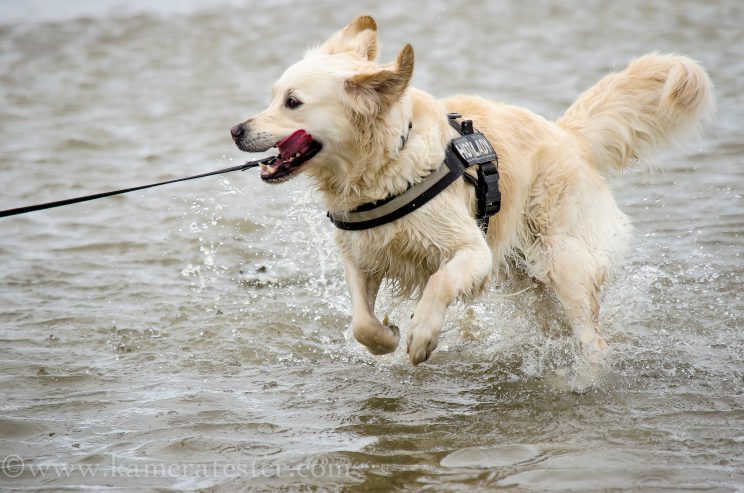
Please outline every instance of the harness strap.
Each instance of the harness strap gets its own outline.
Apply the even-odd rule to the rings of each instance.
[[[494,150],[491,157],[473,164],[477,167],[477,178],[467,173],[464,174],[465,180],[475,187],[477,203],[476,220],[479,227],[485,234],[488,230],[489,218],[499,212],[501,204],[501,193],[499,187],[498,157]],[[470,135],[475,132],[472,120],[464,120],[460,123],[456,122],[463,117],[458,113],[447,113],[448,121],[451,127],[457,131],[461,136]]]
[[[429,201],[461,177],[462,177],[476,189],[477,205],[476,220],[480,229],[486,234],[489,218],[500,210],[501,196],[499,189],[498,158],[494,149],[483,134],[475,132],[472,120],[463,120],[460,124],[456,120],[462,117],[456,113],[447,114],[449,124],[462,136],[451,141],[447,148],[443,164],[437,169],[399,195],[393,196],[374,202],[363,204],[351,211],[338,213],[328,212],[327,216],[336,227],[345,230],[364,230],[392,222],[414,211]],[[466,168],[477,167],[476,177],[464,172]]]
[[[344,230],[363,230],[386,224],[396,220],[414,211],[429,201],[462,176],[465,170],[459,158],[452,149],[448,147],[444,162],[439,168],[428,175],[420,182],[410,187],[402,194],[375,202],[362,205],[352,211],[337,213],[328,212],[327,214],[332,223],[337,227]]]

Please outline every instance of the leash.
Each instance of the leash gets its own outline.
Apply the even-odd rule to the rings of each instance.
[[[256,167],[263,163],[265,164],[276,158],[272,157],[247,162],[243,165],[235,166],[192,176],[118,190],[100,193],[57,201],[11,209],[0,211],[0,217],[5,217],[23,214],[41,210],[49,209],[77,203],[89,201],[107,197],[170,184],[185,181],[236,171],[242,171]]]

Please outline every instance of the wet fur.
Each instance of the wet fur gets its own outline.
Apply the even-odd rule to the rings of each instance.
[[[336,241],[343,260],[353,306],[352,326],[355,337],[377,355],[396,349],[400,337],[397,327],[384,325],[374,316],[374,301],[382,279],[391,281],[401,296],[415,296],[419,301],[408,327],[408,353],[414,365],[426,360],[435,348],[448,306],[457,299],[471,300],[495,277],[507,275],[509,262],[552,290],[561,304],[567,320],[587,351],[598,351],[606,345],[599,332],[600,288],[622,258],[632,230],[629,219],[619,210],[605,179],[609,170],[621,169],[695,133],[713,108],[711,84],[706,73],[689,57],[650,54],[633,61],[624,71],[609,75],[579,97],[558,122],[550,122],[528,110],[472,96],[457,96],[442,100],[409,86],[414,64],[413,49],[407,44],[394,62],[380,66],[375,61],[378,52],[377,27],[371,17],[361,16],[287,70],[274,87],[274,99],[268,109],[245,122],[247,134],[240,147],[260,152],[298,128],[306,129],[323,143],[323,151],[304,166],[329,211],[346,212],[362,204],[400,193],[441,165],[448,142],[457,135],[444,117],[449,112],[461,113],[489,138],[500,158],[502,210],[491,219],[487,239],[482,236],[473,219],[475,204],[474,190],[461,179],[420,209],[392,223],[364,231],[336,231]],[[288,110],[281,103],[289,89],[306,99],[300,110]],[[403,150],[400,144],[410,121],[413,126]]]

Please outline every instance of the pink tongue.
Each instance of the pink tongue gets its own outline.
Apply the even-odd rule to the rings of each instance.
[[[280,152],[280,156],[284,160],[288,159],[297,153],[303,154],[309,150],[313,140],[311,135],[304,130],[300,129],[278,142],[277,146]]]

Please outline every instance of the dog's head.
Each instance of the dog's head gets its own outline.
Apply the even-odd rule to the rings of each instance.
[[[301,61],[289,67],[273,86],[271,103],[265,110],[242,123],[232,126],[231,133],[237,147],[246,152],[262,152],[277,146],[279,153],[271,164],[261,166],[261,176],[264,181],[274,183],[285,181],[307,169],[312,169],[318,174],[348,172],[351,164],[370,154],[370,149],[384,148],[380,141],[400,138],[398,126],[407,128],[410,110],[402,101],[413,73],[414,55],[410,45],[406,45],[393,63],[382,65],[375,63],[378,52],[377,25],[370,16],[360,16],[317,48],[310,50]],[[390,128],[394,129],[376,132],[374,128]]]

